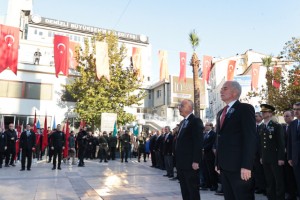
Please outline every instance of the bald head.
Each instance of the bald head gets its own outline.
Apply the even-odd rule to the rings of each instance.
[[[180,115],[184,117],[188,116],[189,114],[193,112],[193,109],[194,105],[192,101],[188,99],[184,99],[180,104],[178,107],[179,109]]]

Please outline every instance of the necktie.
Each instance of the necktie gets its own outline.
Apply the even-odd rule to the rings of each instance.
[[[227,110],[229,106],[227,106],[229,105],[225,106],[222,112],[222,114],[220,122],[220,128],[221,128],[224,122],[226,116]]]

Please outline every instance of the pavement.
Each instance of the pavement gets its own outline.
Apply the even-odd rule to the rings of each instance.
[[[139,162],[134,158],[127,163],[121,163],[119,159],[105,163],[99,163],[99,160],[85,160],[85,167],[77,167],[77,165],[66,164],[62,163],[62,170],[51,170],[52,164],[41,161],[35,162],[32,166],[31,171],[20,171],[20,163],[17,163],[15,167],[3,167],[0,171],[0,200],[79,200],[143,200],[182,200],[178,181],[171,181],[167,178],[162,176],[167,172],[154,168],[150,168],[150,162]],[[220,200],[225,197],[215,195],[213,191],[201,191],[201,200]],[[267,199],[264,195],[257,195],[256,200],[263,200]]]

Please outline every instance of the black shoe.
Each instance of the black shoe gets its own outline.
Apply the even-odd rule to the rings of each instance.
[[[100,164],[102,161],[103,160],[100,160]]]
[[[9,165],[7,164],[5,164],[5,167],[9,167]]]
[[[51,160],[50,160],[48,161],[47,162],[47,163],[51,163]]]
[[[210,191],[217,191],[218,187],[216,186],[214,186],[210,188]]]
[[[125,160],[126,163],[129,163],[127,162],[129,161]]]
[[[256,191],[255,189],[255,194],[261,194],[265,191],[261,189],[257,189]]]
[[[172,181],[178,180],[178,177],[174,177],[169,180],[173,180]]]
[[[56,168],[59,170],[61,170],[61,167]]]
[[[29,168],[27,168],[27,171],[31,171],[31,169]]]
[[[173,175],[169,175],[168,178],[173,178],[175,176]]]
[[[20,168],[20,171],[24,171],[26,170],[22,168],[21,170]]]
[[[106,160],[103,162],[107,163],[109,161]]]
[[[0,165],[0,168],[2,168],[2,165]]]
[[[200,187],[200,190],[206,191],[210,188],[207,187]]]
[[[121,160],[121,163],[123,163],[123,160]]]
[[[137,161],[140,162],[140,160]]]
[[[12,164],[8,164],[14,167],[15,166],[17,166],[13,163],[10,163]]]
[[[52,170],[55,170],[56,168],[57,167],[53,167]]]
[[[144,162],[147,162],[145,159]]]
[[[224,196],[222,195],[224,195],[223,191],[219,191],[217,190],[215,194],[216,195]]]

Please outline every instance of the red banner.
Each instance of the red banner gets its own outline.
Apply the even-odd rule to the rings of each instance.
[[[159,52],[159,57],[160,73],[160,81],[163,80],[169,80],[168,63],[168,56],[167,51],[161,50]]]
[[[34,121],[33,128],[33,132],[36,133],[37,133],[36,120],[37,120],[36,117],[36,109],[35,111]]]
[[[58,75],[61,71],[65,76],[68,76],[69,70],[70,61],[69,44],[69,37],[59,35],[55,35],[54,38],[54,57],[55,65],[56,77],[58,77]]]
[[[280,82],[281,72],[281,68],[276,66],[274,66],[273,69],[273,73],[274,77],[273,82],[273,87],[278,88],[276,89],[280,88]]]
[[[1,25],[0,23],[0,73],[9,67],[16,75],[17,73],[18,58],[19,38],[19,28],[17,28],[9,26]]]
[[[68,140],[70,135],[69,124],[68,119],[65,128],[64,126],[65,132],[65,149],[63,151],[63,156],[65,159],[68,155],[69,140],[68,142]]]
[[[186,55],[187,57],[186,52],[180,52],[180,71],[179,78],[179,82],[182,81],[184,81],[186,84]]]
[[[48,130],[47,123],[47,114],[45,117],[44,125],[43,136],[42,147],[42,151],[46,150],[45,149],[48,145],[48,132],[47,128]]]
[[[203,73],[202,71],[203,83],[205,80],[208,84],[209,81],[210,71],[212,64],[212,57],[210,56],[203,56]]]
[[[70,64],[69,68],[73,69],[77,69],[76,68],[78,65],[76,58],[76,47],[79,47],[79,43],[73,42],[74,41],[69,41],[69,45],[70,61],[69,60]]]
[[[259,73],[260,69],[260,64],[256,63],[252,64],[252,68],[251,85],[253,91],[253,89],[257,90],[258,88]]]
[[[230,60],[228,64],[227,77],[227,81],[232,81],[234,77],[234,74],[236,61],[232,60]]]
[[[300,69],[296,68],[298,69],[295,69],[294,74],[294,85],[297,86],[299,85],[300,77]]]

